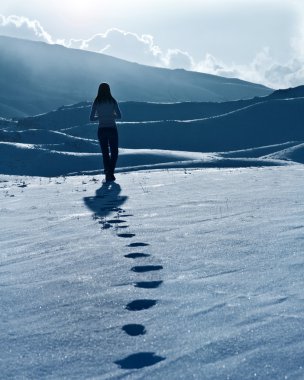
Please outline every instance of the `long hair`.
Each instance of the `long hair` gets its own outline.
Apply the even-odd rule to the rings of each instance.
[[[102,83],[99,85],[98,92],[98,93],[95,99],[95,102],[101,103],[102,102],[110,102],[115,103],[116,101],[113,97],[111,93],[110,87],[108,83]]]

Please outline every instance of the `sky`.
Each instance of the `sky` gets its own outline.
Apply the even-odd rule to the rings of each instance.
[[[181,68],[229,77],[235,77],[266,85],[273,88],[284,88],[304,84],[304,0],[127,0],[78,0],[50,1],[26,0],[0,0],[0,35],[5,35],[44,41],[48,43],[59,43],[71,48],[77,48],[111,55],[131,61],[149,65],[171,68]]]

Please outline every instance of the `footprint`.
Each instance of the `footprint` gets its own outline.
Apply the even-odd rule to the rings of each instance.
[[[141,300],[136,300],[129,303],[126,307],[127,310],[132,311],[138,311],[148,309],[154,306],[157,302],[156,300],[146,299],[139,299]]]
[[[102,222],[98,222],[103,226],[101,228],[103,229],[107,229],[111,227],[112,226],[108,223]]]
[[[129,258],[135,259],[138,258],[147,257],[151,256],[149,254],[141,253],[129,253],[131,254],[124,255],[124,257]]]
[[[163,269],[163,266],[159,265],[148,265],[144,266],[136,266],[130,269],[133,271],[139,273],[147,272],[151,271],[155,271]]]
[[[107,222],[113,224],[123,223],[127,221],[119,219],[118,219],[110,219],[112,220],[108,220]]]
[[[126,211],[119,207],[114,207],[110,209],[113,211],[116,211],[118,213],[123,213]]]
[[[117,235],[120,237],[127,238],[131,238],[135,236],[135,234],[131,233],[121,233]]]
[[[133,354],[121,360],[115,362],[115,364],[119,365],[122,369],[139,369],[147,366],[151,366],[161,361],[165,360],[165,358],[160,356],[158,356],[153,352],[140,352],[142,353]]]
[[[141,282],[136,282],[134,286],[136,287],[148,289],[151,289],[159,287],[163,282],[164,281],[143,281]]]
[[[126,332],[128,335],[133,336],[143,335],[146,334],[146,330],[144,326],[139,324],[127,324],[129,325],[124,325],[122,328],[122,330]]]
[[[145,243],[135,242],[137,243],[132,243],[126,246],[131,247],[138,247],[149,246],[149,244]]]

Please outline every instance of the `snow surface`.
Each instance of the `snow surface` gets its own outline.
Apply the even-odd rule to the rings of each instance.
[[[168,104],[137,102],[123,102],[125,119],[118,124],[120,146],[116,183],[101,185],[102,159],[96,135],[98,125],[87,122],[90,105],[87,101],[62,107],[54,111],[21,120],[8,120],[0,117],[0,192],[1,201],[0,270],[0,378],[7,379],[200,379],[303,379],[303,285],[304,197],[303,192],[304,134],[303,130],[304,100],[303,86],[259,98],[223,103],[201,103],[191,102]]]
[[[130,121],[132,112],[135,106],[132,102],[126,102],[125,107],[129,114],[129,120],[118,123],[119,139],[121,148],[117,164],[119,172],[142,169],[185,167],[240,167],[282,165],[294,162],[304,163],[303,133],[304,98],[281,99],[255,98],[254,103],[241,101],[233,102],[233,110],[224,110],[221,104],[211,103],[207,106],[195,103],[181,103],[164,107],[159,104],[153,106],[156,111],[155,118],[163,117],[166,112],[170,115],[180,107],[179,115],[190,115],[193,109],[207,115],[203,119],[181,120],[160,119],[152,121]],[[14,122],[6,121],[0,125],[0,173],[5,174],[40,176],[53,176],[89,173],[100,173],[102,165],[99,143],[96,138],[98,125],[93,123],[88,123],[89,109],[86,102],[66,107],[44,114]],[[150,108],[141,103],[140,117]],[[139,116],[135,114],[134,119]]]
[[[304,169],[302,165],[288,165],[283,167],[224,169],[185,169],[142,171],[117,174],[117,183],[101,185],[99,176],[88,175],[51,178],[0,175],[1,204],[0,371],[2,379],[84,379],[304,379],[303,362],[304,338],[303,332],[304,204]]]

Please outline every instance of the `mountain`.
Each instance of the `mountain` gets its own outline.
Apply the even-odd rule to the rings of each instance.
[[[268,96],[267,98],[272,99],[288,99],[295,98],[304,97],[304,85],[303,85],[292,88],[284,89],[280,89],[275,91],[269,95]]]
[[[51,45],[39,42],[0,36],[0,69],[2,74],[0,80],[0,116],[5,117],[34,115],[42,112],[46,112],[65,104],[69,104],[92,99],[96,94],[99,82],[109,82],[114,95],[120,102],[129,100],[136,101],[171,102],[192,101],[208,101],[219,102],[267,95],[272,92],[270,88],[248,82],[178,69],[172,70],[141,65],[102,54],[67,48],[60,45]]]

